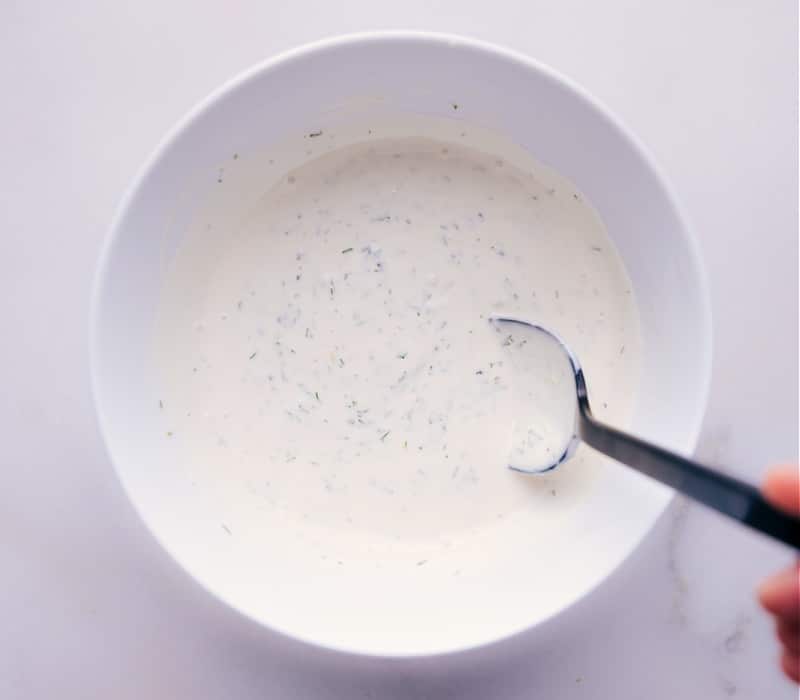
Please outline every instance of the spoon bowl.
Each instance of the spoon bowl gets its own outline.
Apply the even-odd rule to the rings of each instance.
[[[508,316],[492,315],[489,320],[495,331],[502,336],[501,343],[510,359],[515,377],[513,395],[515,419],[513,425],[508,461],[509,468],[522,473],[537,474],[549,472],[568,460],[573,456],[580,442],[577,432],[578,405],[576,400],[575,385],[578,377],[584,374],[577,358],[560,336],[541,325]]]

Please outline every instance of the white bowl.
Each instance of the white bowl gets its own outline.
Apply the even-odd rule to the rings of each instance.
[[[204,513],[171,468],[177,456],[166,444],[153,407],[156,395],[150,372],[152,325],[166,265],[219,168],[234,153],[263,153],[290,134],[305,133],[348,119],[362,119],[378,106],[383,111],[453,118],[501,133],[571,180],[597,209],[626,265],[638,300],[643,341],[643,377],[632,430],[678,451],[692,451],[701,425],[710,377],[710,314],[702,264],[674,196],[638,142],[579,87],[525,57],[473,40],[417,33],[387,33],[339,38],[307,46],[261,64],[228,83],[188,115],[157,148],[121,203],[99,266],[93,302],[91,344],[94,393],[102,433],[124,489],[155,537],[184,569],[220,599],[264,625],[311,643],[360,654],[401,656],[443,653],[484,645],[532,627],[570,606],[608,576],[643,538],[671,498],[672,492],[619,466],[605,473],[579,512],[550,533],[524,533],[502,543],[505,558],[487,553],[486,566],[459,584],[428,579],[326,580],[308,570],[271,567],[270,554],[232,550],[213,512]],[[244,183],[223,204],[231,210],[246,206],[257,190]]]

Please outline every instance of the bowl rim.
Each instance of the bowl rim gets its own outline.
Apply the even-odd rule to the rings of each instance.
[[[672,447],[690,453],[696,450],[708,405],[712,376],[712,319],[708,278],[700,247],[687,214],[676,195],[672,185],[650,152],[633,132],[603,104],[578,84],[549,66],[520,52],[479,39],[455,34],[413,30],[382,30],[350,33],[327,37],[292,48],[260,61],[230,78],[193,107],[170,128],[138,169],[119,202],[101,246],[91,290],[88,335],[89,366],[92,401],[103,447],[127,500],[138,518],[168,558],[211,598],[242,618],[287,640],[303,643],[324,651],[349,657],[381,659],[429,659],[474,653],[515,639],[536,628],[545,626],[574,607],[577,602],[590,596],[639,549],[674,498],[674,492],[667,496],[629,550],[607,574],[583,589],[558,609],[532,623],[523,623],[515,630],[477,642],[425,652],[387,652],[327,643],[271,624],[253,615],[216,591],[186,568],[147,521],[127,485],[109,438],[108,423],[102,407],[100,381],[97,369],[100,352],[100,318],[111,259],[119,243],[122,228],[138,192],[176,141],[198,118],[248,82],[296,60],[348,46],[376,44],[423,44],[464,48],[500,59],[539,75],[569,92],[609,125],[652,173],[680,224],[679,233],[685,240],[690,259],[691,273],[698,286],[698,311],[703,337],[699,339],[702,386],[696,387],[698,398],[685,444]]]

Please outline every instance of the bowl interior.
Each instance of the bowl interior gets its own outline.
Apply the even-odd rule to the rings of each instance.
[[[233,607],[269,626],[308,641],[361,653],[397,655],[445,652],[493,641],[534,625],[564,609],[606,577],[639,542],[668,502],[672,492],[617,465],[608,465],[582,507],[549,533],[512,532],[474,544],[483,554],[483,564],[457,583],[443,576],[322,576],[301,558],[282,550],[279,535],[259,552],[250,544],[235,545],[220,528],[212,494],[189,495],[174,466],[181,458],[162,438],[150,365],[153,322],[162,281],[170,260],[203,201],[207,216],[229,225],[263,193],[265,153],[291,136],[386,115],[425,115],[483,127],[502,134],[575,183],[598,211],[624,261],[638,300],[643,344],[641,388],[631,428],[639,434],[677,450],[688,451],[694,446],[703,412],[709,374],[710,338],[702,271],[686,227],[662,180],[638,147],[606,114],[578,91],[544,69],[505,52],[472,42],[432,36],[388,35],[325,42],[260,66],[227,86],[191,114],[158,149],[122,204],[99,271],[92,325],[93,378],[99,418],[112,459],[130,498],[157,539],[194,578]],[[215,189],[221,169],[234,153],[249,163]]]

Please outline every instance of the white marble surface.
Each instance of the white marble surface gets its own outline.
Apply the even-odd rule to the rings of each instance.
[[[190,1],[117,3],[6,2],[0,24],[0,155],[0,320],[1,415],[0,532],[3,562],[0,578],[0,698],[445,698],[786,699],[798,697],[778,673],[771,626],[753,603],[756,581],[788,560],[786,552],[695,507],[678,501],[633,557],[598,591],[541,635],[524,637],[479,656],[420,663],[367,662],[356,664],[271,636],[210,601],[165,558],[139,524],[111,473],[94,425],[87,379],[87,310],[93,266],[114,206],[137,167],[169,125],[228,76],[277,51],[324,35],[374,28],[417,28],[456,32],[491,40],[529,53],[582,83],[643,138],[672,179],[696,227],[711,277],[716,343],[712,395],[699,453],[754,481],[768,461],[797,457],[797,9],[795,0],[684,0],[543,1],[410,0],[390,4],[363,0],[275,2]]]

